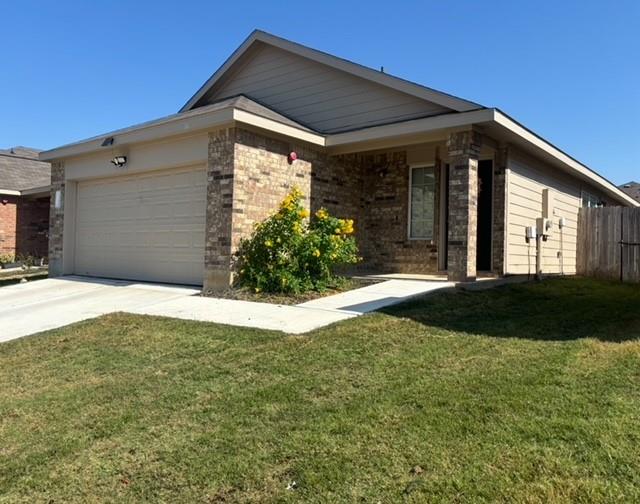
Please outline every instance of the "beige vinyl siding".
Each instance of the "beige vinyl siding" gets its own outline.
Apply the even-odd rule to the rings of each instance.
[[[534,240],[528,245],[525,239],[525,227],[536,225],[536,218],[543,216],[543,192],[545,188],[552,191],[554,204],[552,209],[553,233],[543,245],[543,272],[551,274],[576,274],[577,217],[582,204],[581,196],[583,189],[603,198],[600,191],[580,181],[560,172],[555,168],[517,151],[511,151],[509,159],[509,171],[507,179],[507,225],[506,274],[535,274],[536,249]],[[561,233],[558,227],[559,217],[564,217],[565,225]],[[562,251],[562,259],[558,254]]]
[[[246,56],[223,82],[213,88],[198,104],[203,105],[236,95],[243,94],[299,122],[319,131],[329,133],[450,112],[451,110],[431,102],[380,85],[272,46],[259,45]]]

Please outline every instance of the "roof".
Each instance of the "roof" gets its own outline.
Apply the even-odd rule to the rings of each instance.
[[[633,181],[620,185],[619,188],[627,194],[636,200],[640,202],[640,183]]]
[[[231,56],[192,97],[178,113],[155,120],[107,133],[40,153],[40,160],[50,160],[80,155],[105,149],[103,140],[114,137],[108,148],[115,148],[137,142],[156,140],[173,135],[184,134],[240,123],[246,124],[324,147],[332,154],[363,150],[363,146],[380,145],[391,141],[408,143],[409,139],[424,142],[427,134],[448,129],[479,125],[498,138],[522,147],[575,177],[596,185],[621,204],[639,206],[638,202],[609,181],[508,116],[496,108],[490,108],[383,73],[260,31],[254,31]],[[333,133],[317,131],[254,99],[241,95],[226,98],[203,106],[199,101],[231,68],[250,47],[255,43],[270,44],[317,62],[414,96],[439,104],[450,110],[445,113]]]
[[[303,45],[260,30],[254,30],[236,50],[212,75],[186,103],[179,111],[184,112],[197,106],[199,101],[231,68],[252,47],[257,44],[262,43],[270,45],[298,55],[308,59],[337,69],[410,95],[423,99],[459,112],[469,111],[484,107],[477,103],[400,78],[350,61]]]
[[[105,148],[102,143],[107,139],[113,138],[113,143],[106,148],[116,148],[131,143],[161,138],[177,134],[183,134],[232,123],[236,121],[277,132],[286,135],[297,137],[305,141],[319,145],[324,145],[324,137],[305,126],[244,96],[236,96],[186,112],[174,114],[128,127],[112,131],[86,139],[41,152],[39,156],[40,160],[50,160],[97,151]]]
[[[0,191],[24,191],[36,188],[41,188],[50,185],[51,177],[51,169],[49,163],[43,162],[38,160],[39,150],[23,147],[15,147],[8,149],[0,149]]]

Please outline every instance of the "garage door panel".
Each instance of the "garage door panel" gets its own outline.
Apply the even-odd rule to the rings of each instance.
[[[206,202],[206,175],[203,167],[184,170],[146,174],[136,177],[124,177],[79,183],[77,201],[75,272],[79,274],[164,282],[201,284],[203,275]]]

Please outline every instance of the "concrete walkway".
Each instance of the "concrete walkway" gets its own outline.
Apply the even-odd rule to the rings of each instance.
[[[301,334],[326,325],[404,301],[418,295],[453,287],[453,282],[390,280],[362,288],[292,306],[202,297],[196,288],[69,276],[25,283],[0,288],[0,342],[51,329],[118,311],[137,314],[152,315],[284,331],[288,333]]]

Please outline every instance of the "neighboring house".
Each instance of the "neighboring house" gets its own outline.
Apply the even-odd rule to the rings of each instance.
[[[535,247],[525,239],[525,229],[544,214],[556,221],[562,216],[566,225],[543,244],[543,271],[575,273],[577,210],[591,198],[609,205],[638,205],[634,200],[604,178],[495,108],[490,108],[395,77],[256,30],[176,114],[43,152],[40,159],[52,162],[52,194],[57,196],[50,234],[50,270],[52,274],[80,274],[154,281],[203,284],[208,288],[226,288],[232,279],[232,256],[241,238],[250,234],[254,224],[274,211],[291,186],[298,185],[308,196],[312,211],[324,206],[338,216],[354,218],[365,269],[376,272],[445,273],[454,280],[473,280],[479,270],[503,275],[529,273],[535,266]]]
[[[20,146],[5,150],[0,149],[0,255],[7,256],[28,255],[42,258],[47,256],[48,246],[49,212],[50,178],[50,164],[38,160],[38,151]]]
[[[621,190],[633,198],[640,203],[640,183],[633,181],[619,186]]]

